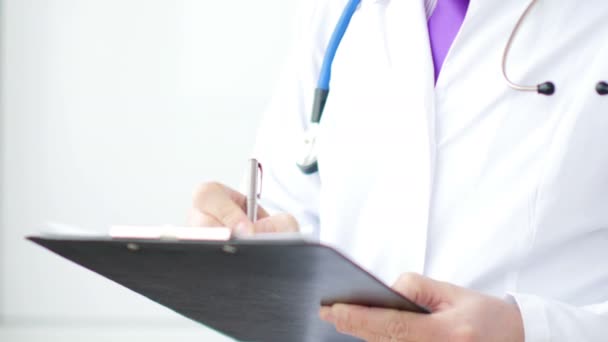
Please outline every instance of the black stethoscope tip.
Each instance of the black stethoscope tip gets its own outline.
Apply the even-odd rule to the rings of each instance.
[[[596,87],[596,90],[598,94],[604,96],[604,95],[608,95],[608,83],[606,82],[599,82]]]
[[[544,82],[546,83],[542,83],[537,86],[537,90],[539,94],[548,95],[550,95],[549,96],[554,94],[556,89],[554,83],[550,82]]]

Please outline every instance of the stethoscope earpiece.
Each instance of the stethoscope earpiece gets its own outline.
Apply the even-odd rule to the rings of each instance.
[[[597,84],[596,89],[597,93],[602,96],[607,95],[608,95],[608,83],[603,81],[602,81]]]
[[[509,87],[517,91],[536,92],[539,94],[550,96],[554,94],[556,90],[555,84],[552,82],[546,82],[539,84],[536,86],[519,84],[512,81],[509,77],[507,71],[507,64],[508,56],[514,41],[523,23],[539,0],[530,0],[530,2],[525,10],[520,17],[510,35],[504,50],[502,58],[502,70],[503,76]],[[597,84],[596,89],[597,93],[601,96],[608,95],[608,82],[602,81]]]
[[[542,83],[537,86],[537,93],[545,95],[550,96],[554,94],[556,89],[554,83],[552,82],[544,82],[546,83]]]

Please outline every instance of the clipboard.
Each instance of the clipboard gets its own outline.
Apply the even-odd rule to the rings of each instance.
[[[388,308],[424,313],[429,312],[399,294],[331,247],[311,241],[295,240],[166,241],[162,240],[100,237],[41,237],[29,236],[29,240],[53,252],[138,293],[178,313],[239,341],[270,341],[317,342],[324,341],[353,342],[359,339],[337,333],[333,326],[319,319],[318,312],[321,304],[345,303]]]

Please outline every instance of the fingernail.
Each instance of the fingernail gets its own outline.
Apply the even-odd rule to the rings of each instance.
[[[331,312],[331,308],[327,307],[322,307],[319,312],[320,319],[331,322],[333,318]]]

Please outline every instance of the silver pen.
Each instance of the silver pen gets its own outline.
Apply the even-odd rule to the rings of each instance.
[[[248,160],[248,186],[247,190],[248,192],[246,196],[247,198],[247,216],[251,222],[255,222],[257,219],[257,203],[259,198],[261,194],[262,172],[262,167],[260,163],[255,159],[253,158]]]

